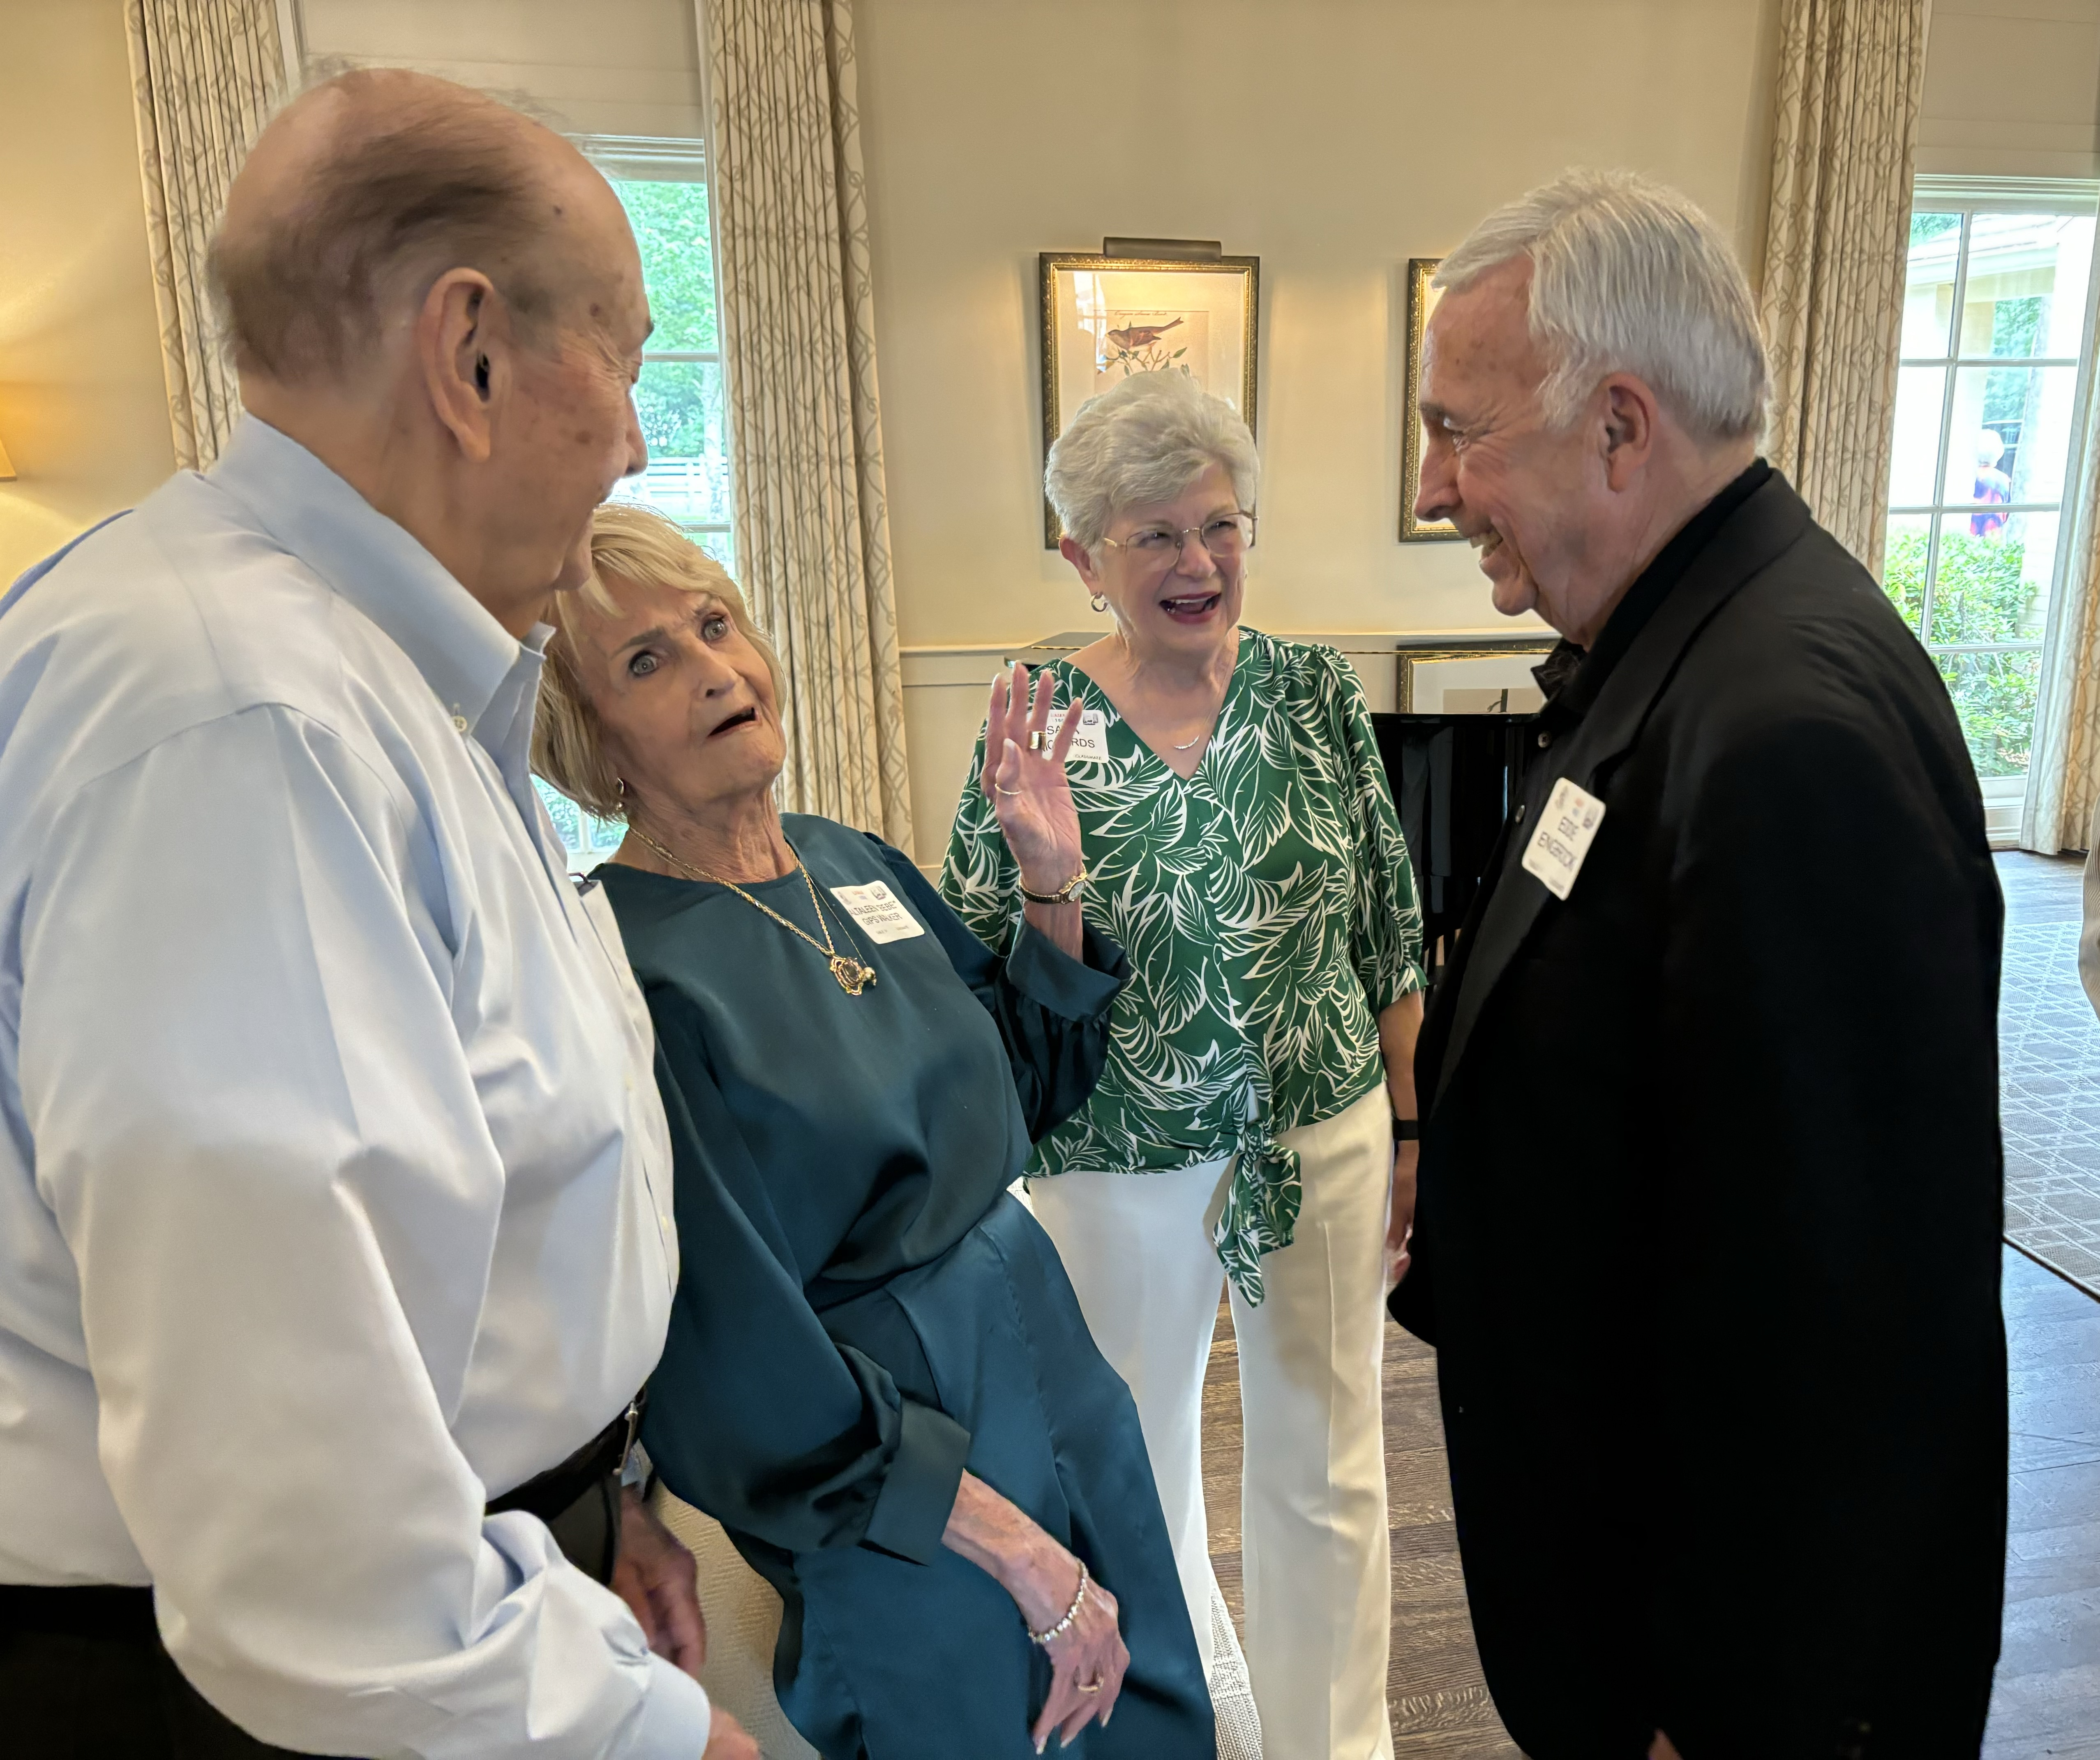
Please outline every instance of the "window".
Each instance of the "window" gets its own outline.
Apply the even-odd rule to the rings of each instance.
[[[2080,369],[2095,228],[2093,186],[2066,180],[2018,184],[1920,179],[1909,240],[1884,571],[1885,587],[1946,678],[1986,795],[2015,794],[2028,763],[2081,379]]]
[[[620,484],[615,498],[650,505],[674,518],[704,549],[734,568],[730,465],[715,298],[715,276],[704,151],[699,141],[594,136],[577,141],[607,177],[624,206],[639,249],[655,328],[646,350],[633,401],[651,459],[643,476]],[[587,871],[618,846],[624,827],[594,818],[542,783],[539,789],[576,871]]]

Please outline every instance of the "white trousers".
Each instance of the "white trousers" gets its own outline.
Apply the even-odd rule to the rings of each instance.
[[[1264,1302],[1253,1309],[1232,1293],[1243,1423],[1242,1543],[1246,1652],[1266,1760],[1389,1760],[1393,1753],[1385,1692],[1392,1608],[1382,1422],[1383,1254],[1392,1166],[1389,1099],[1383,1085],[1334,1118],[1279,1135],[1300,1157],[1304,1198],[1291,1246],[1264,1257]],[[1201,1399],[1224,1274],[1210,1237],[1232,1167],[1225,1161],[1164,1174],[1074,1172],[1030,1182],[1032,1208],[1058,1248],[1097,1345],[1133,1392],[1197,1638],[1209,1666],[1211,1574],[1202,1482]]]

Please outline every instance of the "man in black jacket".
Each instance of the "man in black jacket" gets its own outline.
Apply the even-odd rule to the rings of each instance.
[[[1768,382],[1748,287],[1711,222],[1679,195],[1623,175],[1570,174],[1492,215],[1445,265],[1424,359],[1422,518],[1450,518],[1476,546],[1501,611],[1536,611],[1566,638],[1546,666],[1529,777],[1422,1034],[1416,1073],[1425,1112],[1414,1264],[1392,1299],[1395,1317],[1437,1347],[1459,1539],[1484,1669],[1510,1732],[1535,1760],[1792,1760],[1974,1756],[1979,1749],[1999,1638],[2007,1462],[1995,1023],[2001,910],[1971,764],[1941,679],[1874,581],[1754,452]]]

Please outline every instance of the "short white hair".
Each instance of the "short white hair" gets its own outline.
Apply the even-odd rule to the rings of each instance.
[[[1605,376],[1617,371],[1637,374],[1693,437],[1709,443],[1753,437],[1763,430],[1771,377],[1754,298],[1733,252],[1710,218],[1682,192],[1629,172],[1571,170],[1489,214],[1442,263],[1434,285],[1459,291],[1502,263],[1526,257],[1531,263],[1529,330],[1551,364],[1539,397],[1549,424],[1565,428]]]
[[[1050,450],[1045,474],[1045,488],[1065,534],[1092,554],[1118,514],[1133,507],[1173,500],[1215,465],[1227,470],[1242,511],[1254,511],[1260,474],[1259,458],[1247,425],[1224,399],[1205,393],[1188,374],[1171,369],[1133,374],[1083,404]]]

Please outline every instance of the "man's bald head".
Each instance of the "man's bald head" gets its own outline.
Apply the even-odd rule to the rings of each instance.
[[[370,354],[390,323],[412,316],[427,289],[449,269],[475,268],[496,286],[525,342],[553,326],[583,279],[589,254],[571,234],[589,210],[615,200],[576,150],[551,130],[488,97],[434,77],[400,70],[364,69],[339,75],[302,94],[266,128],[232,184],[210,262],[239,369],[289,386],[340,382]]]

